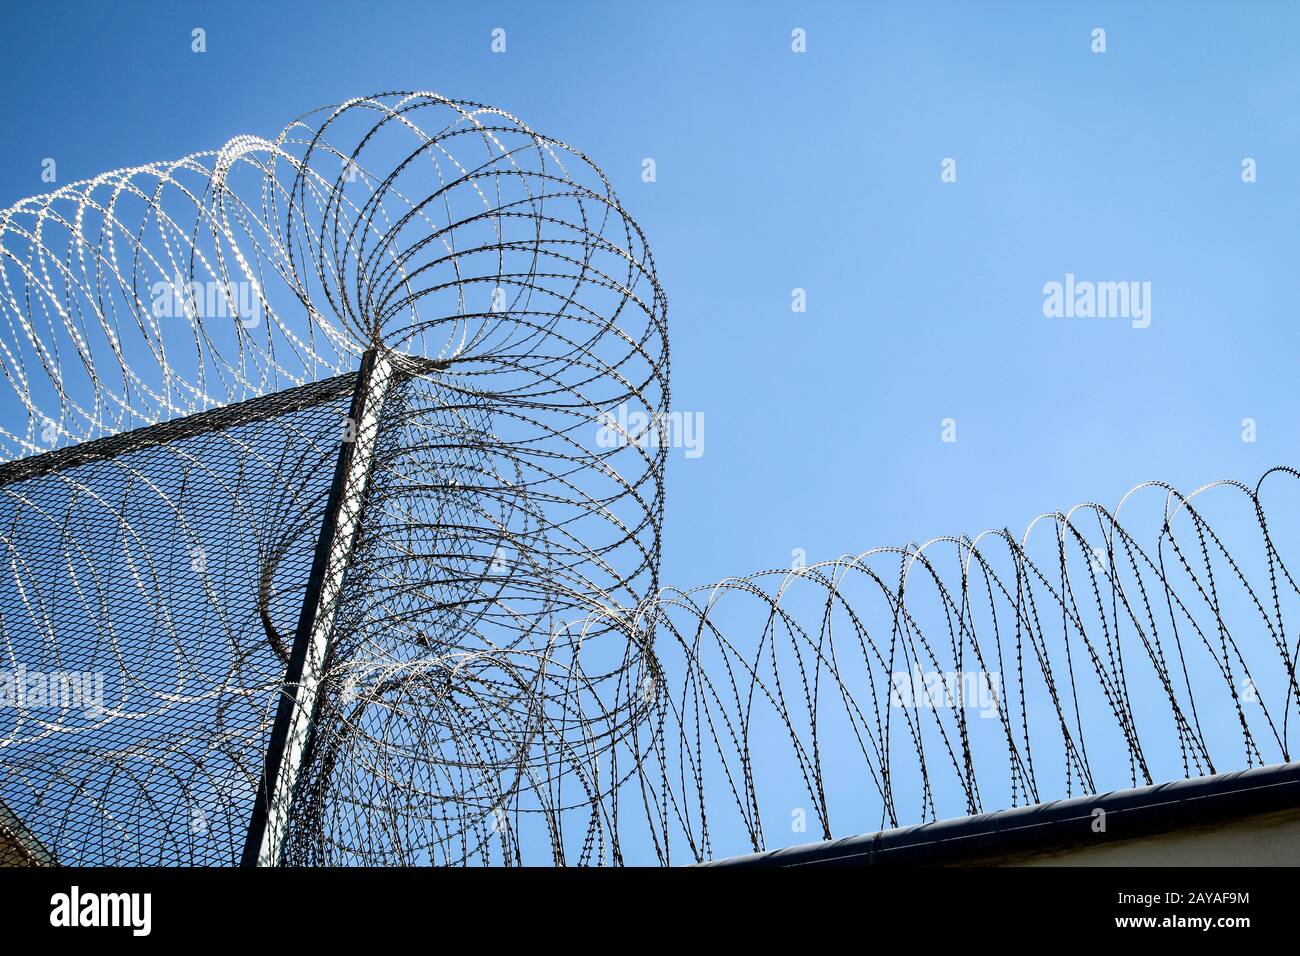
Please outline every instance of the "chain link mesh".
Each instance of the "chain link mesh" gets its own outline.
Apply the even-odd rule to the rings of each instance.
[[[185,420],[184,426],[128,433],[0,468],[0,542],[6,585],[0,592],[0,656],[12,705],[0,709],[0,799],[28,832],[20,843],[67,865],[212,865],[233,863],[243,842],[264,756],[270,709],[279,690],[322,516],[352,380],[350,375]]]

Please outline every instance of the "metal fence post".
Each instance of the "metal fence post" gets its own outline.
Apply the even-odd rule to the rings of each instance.
[[[372,471],[381,413],[394,371],[391,357],[379,346],[363,354],[349,410],[349,430],[342,442],[272,730],[262,780],[257,793],[242,859],[243,866],[278,866],[282,862],[293,802],[303,767],[308,763],[322,678],[344,577],[352,554]]]

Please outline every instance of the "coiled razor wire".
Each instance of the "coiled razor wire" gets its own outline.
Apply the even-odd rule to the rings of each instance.
[[[1026,531],[945,538],[681,591],[659,587],[666,445],[654,425],[611,444],[598,436],[639,413],[658,424],[669,404],[666,305],[644,237],[589,159],[498,110],[425,93],[385,93],[302,117],[273,140],[240,136],[218,151],[101,175],[0,211],[0,364],[11,392],[0,433],[0,645],[10,698],[0,715],[0,860],[78,864],[230,864],[240,861],[284,696],[305,693],[306,679],[285,681],[308,625],[328,639],[310,688],[316,706],[291,792],[281,860],[291,864],[677,863],[1289,759],[1300,595],[1287,557],[1296,470],[1272,469],[1254,486],[1225,481],[1186,495],[1158,482],[1138,487],[1113,511],[1093,503],[1041,517]],[[354,419],[359,394],[376,399],[373,428]],[[362,357],[383,357],[382,391]]]

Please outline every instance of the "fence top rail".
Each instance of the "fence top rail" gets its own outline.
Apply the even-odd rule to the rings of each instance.
[[[84,464],[112,459],[120,455],[302,410],[350,395],[356,376],[355,371],[182,417],[153,424],[0,464],[0,487],[49,475]]]

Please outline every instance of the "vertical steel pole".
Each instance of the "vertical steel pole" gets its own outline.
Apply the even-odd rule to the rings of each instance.
[[[349,432],[342,442],[272,731],[262,781],[257,793],[242,859],[243,866],[279,866],[282,860],[293,802],[301,773],[308,761],[323,669],[328,653],[343,580],[352,554],[372,470],[381,412],[394,373],[390,356],[379,346],[366,352],[361,361],[349,413]]]

